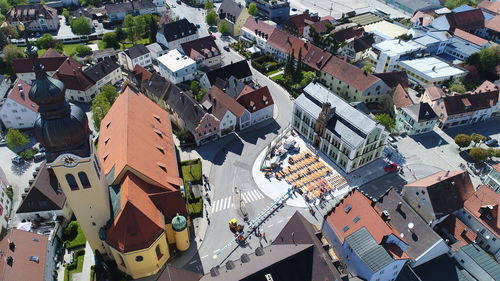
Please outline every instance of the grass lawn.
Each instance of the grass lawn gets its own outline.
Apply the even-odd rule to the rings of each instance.
[[[82,44],[64,44],[63,47],[63,51],[67,56],[71,56],[71,55],[76,53],[76,47]],[[47,51],[45,49],[39,49],[38,52],[38,56],[40,56]],[[24,52],[25,48],[26,47],[18,47],[20,50]]]
[[[74,239],[70,241],[67,242],[66,247],[68,249],[74,248],[76,247],[85,246],[86,240],[86,238],[80,226],[78,224],[78,233]]]
[[[201,160],[197,159],[196,160],[188,161],[181,162],[181,171],[185,186],[186,188],[188,182],[201,182],[202,176],[202,167]]]
[[[280,69],[276,69],[267,73],[267,76],[270,76],[271,75],[279,72],[282,71],[282,68],[278,68]]]
[[[274,81],[279,80],[283,78],[283,74],[281,74],[271,77],[271,81],[272,80]]]
[[[84,255],[82,255],[77,257],[77,265],[75,269],[71,270],[65,269],[65,271],[68,271],[68,274],[65,274],[65,281],[71,281],[72,279],[72,274],[77,273],[83,272],[82,271],[84,259]],[[67,275],[68,279],[66,279],[66,277]]]
[[[46,50],[44,49],[38,49],[38,51],[37,52],[39,57],[44,54]],[[24,52],[26,48],[27,47],[19,46],[18,45],[18,49],[22,51],[24,54]]]
[[[105,49],[105,45],[103,41],[101,40],[92,40],[94,41],[89,41],[88,44],[96,44],[98,45],[98,49],[101,50]]]
[[[135,44],[131,43],[127,44],[120,43],[120,49],[124,49],[129,48],[135,45],[142,44],[146,45],[151,43],[149,38],[143,38],[145,39],[141,39],[135,42]]]

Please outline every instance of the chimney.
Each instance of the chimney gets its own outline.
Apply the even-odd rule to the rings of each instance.
[[[445,174],[445,177],[448,177],[450,172],[448,169]]]
[[[14,252],[16,247],[15,243],[13,242],[9,242],[9,249]]]
[[[399,202],[398,203],[396,210],[400,211],[402,206],[402,202],[401,201]]]
[[[385,221],[388,222],[386,221],[390,221],[390,215],[388,211],[386,210],[384,210],[381,214],[381,218]]]

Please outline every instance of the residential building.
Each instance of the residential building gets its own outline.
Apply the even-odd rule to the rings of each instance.
[[[23,280],[38,281],[53,280],[56,278],[55,274],[56,270],[55,257],[55,252],[56,244],[49,240],[47,236],[17,229],[10,229],[6,236],[0,242],[0,250],[4,256],[0,261],[0,276],[2,276],[2,280]]]
[[[168,79],[171,83],[177,84],[186,81],[193,80],[197,75],[197,66],[196,61],[174,49],[169,51],[168,53],[158,58],[157,57],[158,65],[160,70],[160,74]]]
[[[144,85],[150,80],[153,74],[153,73],[143,67],[139,65],[135,65],[135,66],[131,73],[130,72],[129,80],[131,80],[139,89],[143,90]]]
[[[166,79],[166,78],[155,72],[147,82],[143,84],[142,89],[143,93],[160,106],[164,109],[167,109],[166,100],[167,95],[170,89],[174,85]]]
[[[431,24],[435,17],[433,12],[421,11],[416,11],[418,12],[414,13],[410,20],[410,23],[411,21],[413,27],[423,27],[427,26]]]
[[[388,101],[388,109],[391,115],[395,118],[399,115],[402,108],[408,107],[414,105],[415,103],[404,87],[400,84],[398,84],[391,93],[391,97]]]
[[[43,66],[48,76],[53,76],[56,72],[59,67],[66,61],[68,57],[61,53],[53,49],[49,49],[38,59]],[[27,83],[30,84],[35,80],[35,73],[33,69],[34,66],[32,61],[27,58],[22,59],[17,59],[13,60],[12,64],[12,68],[17,77],[18,78]]]
[[[417,275],[420,280],[449,280],[447,279],[456,280],[473,281],[477,280],[466,270],[453,258],[447,255],[441,255],[441,256],[426,263],[416,268],[413,268],[413,272]]]
[[[40,4],[31,4],[29,5],[17,5],[10,9],[7,13],[7,22],[12,25],[16,27],[18,26],[20,22],[25,26],[26,30],[34,32],[44,32],[57,31],[59,28],[59,20],[57,10],[46,5]]]
[[[269,53],[278,61],[284,62],[288,57],[291,54],[293,41],[296,39],[301,40],[296,37],[282,30],[278,29],[274,29],[267,42],[266,52]]]
[[[303,30],[303,37],[308,40],[313,42],[314,44],[314,40],[311,33],[312,29],[320,36],[323,36],[328,34],[334,27],[333,22],[334,24],[335,20],[323,19],[321,19],[321,20],[305,26]]]
[[[267,47],[267,42],[273,32],[275,27],[256,17],[250,16],[246,22],[243,26],[241,30],[243,36],[239,38],[245,39],[251,42],[255,42],[256,46],[262,50],[265,51]]]
[[[345,264],[349,273],[368,281],[383,280],[396,280],[402,268],[410,259],[407,253],[409,246],[401,237],[399,232],[388,224],[388,217],[386,213],[380,213],[372,207],[372,201],[357,189],[353,189],[331,210],[325,215],[321,230],[333,248],[336,254]]]
[[[448,63],[436,57],[426,57],[410,60],[402,60],[397,63],[396,69],[407,72],[409,79],[413,84],[428,85],[430,84],[439,85],[451,79],[461,77],[467,75],[467,70],[454,66],[449,65]]]
[[[101,91],[104,85],[114,85],[123,80],[122,71],[119,64],[114,59],[110,58],[105,58],[97,63],[88,67],[83,71],[85,75],[92,80],[96,87],[98,91]]]
[[[364,28],[360,27],[358,28],[355,24],[351,23],[352,24],[346,24],[337,26],[330,32],[332,39],[338,42],[349,41],[362,36],[365,32]]]
[[[496,256],[500,256],[500,229],[498,225],[500,218],[498,218],[498,214],[500,205],[500,195],[485,185],[482,185],[476,190],[474,194],[467,199],[464,203],[463,209],[456,212],[456,216],[470,228],[474,230],[477,235],[475,242],[482,248],[489,253]]]
[[[500,194],[500,163],[493,166],[488,174],[484,180],[484,184],[485,184],[491,188],[491,189]]]
[[[88,77],[84,74],[82,65],[76,61],[71,58],[67,58],[59,67],[53,77],[63,82],[66,89],[66,96],[69,100],[73,101],[84,102],[91,102],[97,94],[99,90],[94,81],[93,81]]]
[[[439,17],[434,20],[431,25],[438,30],[445,30],[453,32],[457,28],[474,34],[478,34],[485,26],[485,17],[480,9],[470,9],[462,11],[456,12],[452,11],[452,12]]]
[[[304,13],[296,15],[291,16],[284,22],[283,23],[283,29],[287,32],[295,36],[301,37],[304,33],[304,28],[316,22],[320,22],[320,17],[316,14],[312,14],[308,12],[304,12]]]
[[[383,214],[387,215],[387,221],[389,225],[399,233],[399,237],[409,245],[405,252],[411,260],[411,266],[416,267],[447,253],[449,249],[445,241],[436,233],[428,225],[410,205],[406,203],[396,189],[392,188],[376,201],[375,207]]]
[[[96,63],[101,61],[105,59],[106,58],[110,58],[116,60],[118,59],[117,55],[117,51],[113,48],[108,48],[101,50],[97,50],[93,51],[92,58],[92,62]]]
[[[421,102],[429,103],[433,108],[438,100],[439,100],[446,96],[446,94],[441,87],[430,85],[429,86],[425,86],[425,90],[420,99]]]
[[[158,43],[157,42],[147,45],[146,46],[146,47],[149,51],[151,55],[151,58],[153,62],[154,63],[157,58],[167,53],[169,51],[165,49]]]
[[[10,81],[10,79],[3,76],[0,76],[0,98],[5,98],[8,91],[12,85],[12,84]]]
[[[464,202],[474,194],[474,188],[467,171],[441,171],[407,184],[403,187],[402,195],[408,204],[429,224],[433,226],[445,219],[450,214],[460,209],[464,206]]]
[[[260,16],[275,22],[279,24],[280,23],[288,19],[290,15],[290,2],[281,0],[277,1],[255,0],[245,0],[246,6],[247,6],[251,3],[256,3]]]
[[[322,69],[319,76],[322,83],[331,90],[335,92],[340,96],[347,100],[353,101],[374,102],[381,102],[389,93],[391,89],[379,78],[339,58],[332,56],[331,58]]]
[[[374,73],[380,73],[394,71],[396,68],[398,61],[406,59],[420,52],[424,49],[424,46],[414,41],[406,41],[399,39],[394,39],[381,42],[373,45],[370,53],[369,54],[369,60],[374,66]]]
[[[201,145],[210,141],[218,138],[220,133],[219,124],[220,126],[220,121],[214,116],[206,111],[203,106],[193,99],[191,93],[186,93],[175,85],[172,85],[166,97],[166,102],[168,111],[171,112],[171,119],[176,125],[178,127],[186,130],[193,135],[196,145]]]
[[[470,244],[463,247],[455,253],[454,258],[458,261],[460,261],[460,264],[478,280],[493,281],[500,279],[500,264],[487,253],[476,244]]]
[[[500,44],[500,15],[496,15],[495,17],[486,21],[485,26],[486,31],[485,32],[484,37],[488,38],[489,40],[493,41],[498,44],[499,42]]]
[[[164,7],[157,7],[158,1],[159,0],[155,0],[155,4],[152,0],[135,0],[128,2],[117,3],[111,4],[106,4],[105,7],[110,21],[114,22],[119,21],[123,21],[127,15],[133,15],[133,16],[149,14],[156,14],[160,12],[165,10]]]
[[[351,41],[344,46],[341,50],[341,55],[347,58],[351,62],[356,62],[364,59],[368,57],[370,49],[375,42],[373,33],[368,33],[364,35]]]
[[[221,89],[214,85],[208,91],[201,102],[201,104],[206,111],[216,117],[219,121],[219,135],[223,136],[238,130],[246,128],[251,125],[250,114],[243,106]]]
[[[243,26],[246,22],[249,17],[248,9],[240,3],[233,0],[223,0],[217,12],[219,16],[220,21],[224,21],[228,24],[230,32],[229,33],[233,36],[237,36],[241,35],[241,30]]]
[[[363,26],[365,32],[374,33],[375,42],[379,43],[383,41],[395,39],[399,37],[408,33],[408,28],[403,25],[390,22],[386,20],[382,20],[374,23]]]
[[[152,65],[152,61],[151,54],[147,48],[142,44],[138,44],[140,45],[135,45],[123,51],[118,54],[119,62],[126,70],[132,71],[137,63],[138,64],[143,67],[148,67]]]
[[[479,90],[462,94],[458,94],[446,95],[441,98],[429,103],[440,119],[439,127],[444,129],[461,125],[472,124],[486,120],[498,112],[499,105],[498,100],[499,96],[499,92],[498,88],[491,88],[488,90]],[[424,94],[422,100],[428,99]]]
[[[483,11],[493,15],[500,15],[500,3],[497,1],[483,1],[478,4],[478,7]]]
[[[250,126],[251,126],[269,119],[273,118],[274,110],[274,102],[270,92],[267,86],[262,87],[257,89],[254,89],[246,84],[245,86],[239,95],[235,100],[246,109],[250,114]]]
[[[63,217],[66,221],[70,221],[73,213],[66,201],[66,197],[58,185],[57,178],[51,169],[43,162],[38,168],[33,180],[30,180],[30,184],[25,196],[17,208],[16,215],[21,221],[28,221],[44,219],[44,220],[55,221],[57,217]]]
[[[8,226],[8,222],[11,215],[12,202],[7,194],[7,190],[10,186],[5,173],[1,167],[0,169],[0,196],[1,194],[0,201],[0,239],[4,237],[7,232]]]
[[[201,278],[201,281],[250,280],[267,280],[308,281],[328,281],[341,280],[341,275],[337,267],[335,258],[331,256],[326,240],[321,233],[298,212],[295,212],[290,218],[277,237],[270,245],[258,248],[252,253],[242,255],[240,259],[229,261],[227,267],[211,268],[210,273]],[[348,277],[343,277],[346,281]]]
[[[429,104],[420,102],[416,104],[401,108],[396,118],[396,128],[398,131],[407,133],[409,135],[416,135],[425,133],[433,131],[434,127],[439,123],[439,119]]]
[[[184,18],[180,20],[173,22],[168,23],[162,26],[158,31],[156,35],[156,42],[164,46],[165,48],[173,50],[181,47],[181,44],[197,39],[199,36],[197,28],[195,25]]]
[[[348,173],[357,169],[381,157],[388,133],[381,124],[377,123],[367,116],[350,105],[341,98],[330,91],[321,84],[313,82],[304,88],[302,93],[294,102],[294,111],[291,121],[293,128],[341,168]]]
[[[200,82],[202,87],[208,89],[215,84],[217,79],[225,81],[233,79],[238,82],[243,84],[247,84],[252,82],[252,73],[248,64],[247,60],[242,60],[207,72],[201,77]]]
[[[196,62],[198,69],[210,69],[221,65],[222,61],[221,56],[221,52],[215,41],[215,38],[211,36],[207,36],[202,38],[196,39],[192,41],[181,44],[182,52]]]
[[[32,128],[37,118],[38,112],[38,106],[30,99],[29,94],[31,87],[30,85],[19,79],[17,79],[7,95],[7,96],[0,109],[0,119],[6,128],[21,129],[27,129]]]

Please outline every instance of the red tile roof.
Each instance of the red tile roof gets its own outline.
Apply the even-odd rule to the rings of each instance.
[[[164,231],[165,223],[163,215],[155,206],[148,195],[147,189],[156,189],[158,193],[164,191],[162,188],[153,186],[149,184],[130,172],[127,171],[120,184],[120,212],[116,214],[113,223],[107,231],[106,240],[113,247],[122,252],[128,252],[148,248]]]
[[[118,97],[101,123],[98,152],[104,170],[107,175],[113,170],[114,178],[110,184],[115,184],[121,180],[120,176],[128,169],[132,169],[135,173],[143,176],[147,181],[171,191],[176,191],[182,183],[178,171],[176,154],[174,148],[171,125],[168,113],[141,93],[135,91],[127,86]]]
[[[333,55],[323,68],[322,71],[360,91],[363,91],[381,80],[377,77],[364,71],[361,69],[345,61],[334,56]]]
[[[496,15],[495,17],[487,21],[486,20],[485,27],[489,29],[498,32],[500,32],[500,15]]]
[[[247,29],[252,31],[257,34],[261,34],[260,37],[262,37],[268,39],[276,28],[266,23],[262,20],[260,20],[252,16],[250,16],[245,23],[243,27]]]
[[[267,42],[268,44],[282,52],[286,54],[290,53],[292,48],[292,43],[296,37],[293,36],[289,34],[284,31],[277,29],[275,29],[270,36]]]
[[[500,195],[487,186],[483,185],[470,197],[466,200],[464,204],[464,208],[480,222],[487,228],[498,236],[500,236],[500,217],[499,219],[500,211]]]
[[[206,58],[209,58],[218,55],[220,55],[220,51],[215,41],[214,37],[210,36],[206,36],[198,39],[181,44],[181,46],[185,54],[194,60],[195,60],[201,55]]]
[[[493,165],[493,169],[494,169],[498,172],[500,173],[500,163],[496,164],[494,167]]]
[[[486,1],[481,1],[481,3],[479,3],[478,7],[483,9],[494,14],[499,15],[500,13],[500,2],[498,1],[493,1],[495,2],[484,0]]]
[[[59,57],[67,57],[62,53],[52,48],[49,48],[48,50],[44,52],[41,56],[41,58]]]
[[[459,94],[447,96],[444,97],[444,102],[446,111],[448,115],[462,114],[468,112],[473,112],[478,110],[490,108],[495,106],[498,102],[499,96],[498,91],[491,91],[489,92],[484,92],[472,94],[472,93]]]
[[[493,91],[499,91],[499,87],[495,84],[489,81],[490,80],[485,80],[478,88],[477,87],[473,93],[479,93]]]
[[[204,97],[202,103],[208,102],[212,104],[211,113],[215,116],[220,120],[222,119],[226,111],[228,110],[232,113],[238,118],[242,116],[245,112],[245,108],[234,99],[230,96],[214,85],[210,89]]]
[[[302,50],[302,61],[307,65],[314,69],[319,71],[329,60],[332,56],[332,54],[319,48],[314,45],[299,38],[294,38],[292,43],[292,47],[294,58],[298,60],[300,50]]]
[[[352,234],[364,226],[368,230],[378,244],[382,244],[384,237],[393,234],[399,237],[399,234],[387,223],[382,219],[379,213],[372,205],[372,201],[365,196],[358,189],[353,189],[347,196],[343,198],[337,206],[327,213],[326,218],[326,222],[332,227],[342,244],[345,238]],[[360,217],[357,222],[352,221],[355,217]],[[344,231],[347,225],[348,229]]]
[[[426,26],[430,24],[431,24],[434,19],[434,17],[433,16],[422,11],[417,11],[409,21],[413,23],[418,22],[423,26]]]
[[[45,267],[47,262],[47,258],[54,258],[52,257],[47,257],[47,251],[48,240],[47,236],[16,229],[11,229],[7,234],[0,242],[0,249],[2,252],[2,256],[0,259],[0,273],[1,279],[6,281],[15,280],[44,281]],[[8,265],[6,261],[7,257],[13,257],[13,261],[12,266]],[[9,247],[9,242],[12,242],[16,245],[13,252]],[[38,261],[31,261],[29,260],[31,256],[38,257]]]
[[[312,27],[319,33],[323,33],[327,32],[328,28],[327,27],[328,25],[332,25],[333,26],[330,20],[325,19],[321,19],[323,20],[314,23],[310,26]]]
[[[458,28],[454,30],[454,35],[465,40],[474,44],[478,46],[483,46],[487,44],[488,44],[488,40],[486,40],[470,33],[465,31]]]
[[[398,85],[394,90],[392,95],[394,106],[398,109],[409,106],[413,105],[414,103],[413,101],[405,89],[399,84]]]
[[[71,89],[80,91],[84,91],[88,89],[95,84],[82,72],[82,65],[78,63],[78,62],[71,58],[67,57],[65,61],[60,65],[53,77],[54,77],[62,81],[67,89]]]
[[[393,72],[375,73],[374,74],[374,75],[382,80],[385,84],[391,88],[394,88],[399,85],[403,86],[403,88],[409,88],[410,86],[407,73],[404,71],[391,71]]]
[[[452,250],[456,251],[457,250],[462,247],[470,244],[474,242],[477,238],[477,234],[454,215],[450,214],[447,218],[436,226],[436,229],[446,233],[452,236],[457,240],[452,246]]]
[[[320,18],[316,16],[312,16],[308,13],[304,13],[302,14],[294,15],[290,17],[289,18],[284,24],[285,25],[293,25],[297,30],[299,35],[303,34],[304,27],[320,20]]]
[[[44,70],[48,72],[56,71],[66,59],[66,57],[43,57],[39,58],[40,62],[44,67]],[[29,73],[33,72],[33,60],[26,58],[24,59],[17,59],[13,60],[12,66],[14,73]]]
[[[434,101],[441,98],[445,96],[445,94],[441,87],[434,86],[426,86],[425,88],[425,92],[424,94],[428,95],[431,101]]]
[[[269,106],[273,106],[274,102],[272,97],[267,86],[262,87],[258,89],[253,89],[247,85],[245,87],[237,98],[237,102],[243,106],[248,112],[253,113]]]
[[[131,74],[136,80],[138,84],[139,87],[142,87],[145,83],[151,79],[152,75],[152,73],[140,65],[138,64],[136,64]]]
[[[19,79],[18,79],[14,82],[13,86],[7,96],[7,98],[8,98],[14,101],[23,106],[29,110],[36,112],[38,112],[38,105],[32,101],[30,99],[28,94],[32,86]]]
[[[341,42],[362,36],[364,32],[364,28],[350,27],[337,31],[333,31],[331,32],[333,36],[331,37],[337,41]]]
[[[471,10],[464,11],[456,13],[454,12],[445,15],[446,19],[447,19],[450,26],[450,32],[457,28],[467,31],[471,31],[485,27],[485,19],[483,14],[480,9],[473,9]]]

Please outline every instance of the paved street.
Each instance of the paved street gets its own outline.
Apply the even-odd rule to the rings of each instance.
[[[345,13],[355,11],[359,14],[365,12],[371,11],[378,8],[390,13],[391,17],[408,17],[412,15],[406,15],[401,11],[395,9],[385,4],[384,2],[375,0],[352,0],[348,1],[334,0],[290,0],[291,7],[298,9],[298,13],[308,8],[311,12],[318,12],[320,16],[325,16],[330,15],[336,18],[340,18],[344,12]]]

